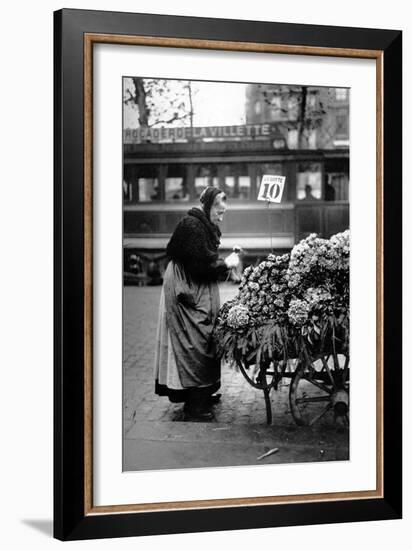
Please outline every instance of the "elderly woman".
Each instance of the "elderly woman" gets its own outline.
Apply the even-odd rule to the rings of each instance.
[[[212,335],[213,326],[220,306],[219,290],[217,282],[219,275],[226,273],[233,265],[229,259],[224,260],[217,257],[221,233],[218,226],[222,221],[226,208],[226,195],[217,187],[207,187],[200,196],[200,207],[191,208],[177,226],[167,246],[167,254],[170,260],[165,273],[160,303],[155,360],[155,394],[168,396],[171,402],[185,402],[184,411],[186,420],[208,420],[212,418],[211,406],[220,396],[212,396],[220,387],[220,362],[216,356]]]

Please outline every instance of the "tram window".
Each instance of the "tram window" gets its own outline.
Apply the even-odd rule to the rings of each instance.
[[[261,163],[258,165],[258,169],[261,175],[282,175],[283,173],[282,164],[278,163]]]
[[[347,174],[343,173],[328,173],[327,176],[327,185],[325,191],[325,200],[349,200],[348,178]]]
[[[195,171],[195,175],[194,184],[196,197],[199,197],[202,192],[207,186],[211,186],[218,187],[219,182],[219,178],[217,176],[217,165],[200,165],[196,166]]]
[[[165,178],[165,197],[167,201],[186,201],[190,198],[185,187],[184,180],[183,178]]]
[[[219,164],[218,169],[218,173],[220,181],[223,185],[224,190],[228,198],[235,198],[237,194],[236,185],[236,164],[228,163],[230,164]]]
[[[131,185],[125,180],[123,180],[123,197],[124,201],[130,201],[131,199]]]
[[[246,163],[230,163],[219,165],[219,175],[220,181],[224,183],[224,190],[228,197],[232,199],[249,199],[251,196],[251,179],[249,175],[249,165]]]
[[[322,198],[322,176],[320,163],[300,163],[297,168],[296,191],[297,199],[306,201],[319,200]]]
[[[239,176],[239,191],[238,198],[241,199],[249,199],[251,196],[251,180],[250,176]]]
[[[189,201],[189,196],[186,178],[186,169],[184,165],[168,165],[167,170],[165,177],[165,197],[166,201]]]
[[[233,198],[235,195],[235,177],[231,176],[226,176],[224,179],[225,192],[226,194],[229,198]]]
[[[211,186],[218,187],[218,178],[216,177],[211,178],[205,177],[196,177],[195,180],[195,189],[196,197],[200,197],[200,196],[202,192],[207,186]]]
[[[229,198],[236,199],[251,199],[251,180],[250,176],[239,176],[237,177],[225,177],[225,192]],[[237,184],[235,183],[237,179]]]
[[[159,198],[159,183],[157,178],[139,178],[138,180],[139,198],[139,202],[148,202],[160,199]]]

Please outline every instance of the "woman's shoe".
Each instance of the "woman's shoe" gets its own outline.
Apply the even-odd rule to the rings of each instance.
[[[218,393],[214,395],[210,395],[210,396],[208,400],[211,405],[217,404],[220,400],[221,399],[221,395],[222,394]]]
[[[187,421],[209,421],[213,419],[214,418],[213,414],[209,411],[199,412],[200,411],[192,412],[194,411],[190,412],[185,412],[184,415],[184,420]]]
[[[202,421],[207,421],[213,419],[214,416],[212,412],[206,408],[202,406],[194,405],[187,403],[186,402],[183,410],[184,412],[184,420],[187,421],[193,420]]]

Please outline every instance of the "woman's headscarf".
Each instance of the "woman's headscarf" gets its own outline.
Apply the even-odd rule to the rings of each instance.
[[[208,219],[210,219],[210,210],[214,202],[216,196],[222,193],[224,194],[222,190],[216,187],[212,186],[207,186],[203,191],[200,196],[200,202],[203,206],[204,211]]]

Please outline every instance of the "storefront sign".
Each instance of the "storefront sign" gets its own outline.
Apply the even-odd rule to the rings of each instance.
[[[269,138],[271,135],[271,125],[267,124],[247,124],[249,125],[191,127],[174,127],[146,128],[124,129],[124,144],[151,142],[157,143],[166,142],[210,139],[240,139]]]
[[[258,200],[262,200],[271,202],[280,203],[282,199],[283,192],[286,178],[284,176],[268,175],[264,175],[261,182],[258,196]]]

